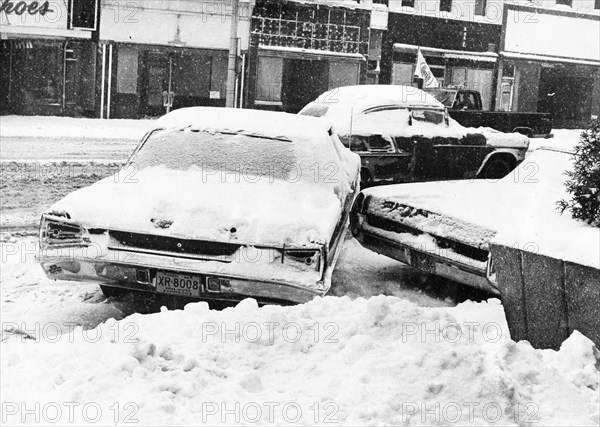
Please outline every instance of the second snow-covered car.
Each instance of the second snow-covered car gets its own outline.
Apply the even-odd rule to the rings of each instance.
[[[41,264],[48,277],[55,279],[98,282],[108,297],[126,290],[136,290],[208,300],[237,301],[250,296],[261,302],[300,303],[324,294],[330,289],[331,277],[347,226],[350,208],[358,190],[360,158],[344,147],[324,120],[285,113],[196,107],[177,110],[161,118],[143,139],[121,171],[90,186],[71,193],[42,215],[40,228]]]
[[[499,181],[477,180],[465,180],[457,182],[433,182],[383,186],[365,190],[360,193],[353,207],[350,220],[352,233],[363,246],[427,272],[493,293],[499,293],[495,280],[495,270],[490,256],[489,243],[500,232],[511,232],[531,223],[559,215],[556,208],[557,201],[566,198],[564,183],[566,179],[565,171],[573,168],[571,151],[547,148],[535,150],[515,171]],[[514,242],[522,247],[535,244],[534,239],[523,242]],[[547,233],[553,233],[550,226]]]
[[[428,93],[413,87],[398,85],[362,85],[337,88],[325,93],[302,109],[299,114],[326,118],[331,120],[344,145],[361,156],[362,162],[361,174],[363,186],[378,183],[390,183],[472,178],[502,178],[524,159],[529,143],[528,137],[520,134],[507,134],[488,128],[466,128],[451,118],[445,106]]]

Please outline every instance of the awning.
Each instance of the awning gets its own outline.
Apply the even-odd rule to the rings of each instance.
[[[364,55],[357,53],[345,53],[312,49],[306,49],[294,47],[277,46],[259,45],[259,54],[268,54],[298,59],[334,59],[358,61],[367,61]]]
[[[509,52],[503,51],[499,53],[502,58],[511,59],[517,59],[533,61],[549,62],[566,63],[582,65],[586,65],[600,67],[600,61],[589,60],[573,58],[558,57],[543,55],[532,54],[513,52]]]
[[[484,62],[496,62],[498,58],[498,54],[494,52],[479,52],[456,50],[444,49],[413,45],[409,44],[395,43],[393,46],[394,51],[408,53],[416,54],[419,47],[424,56],[434,56],[451,59],[457,59]]]

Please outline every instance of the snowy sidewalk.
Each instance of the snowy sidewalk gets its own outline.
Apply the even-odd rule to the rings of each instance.
[[[98,119],[44,116],[25,116],[9,115],[0,117],[0,138],[23,137],[64,138],[90,138],[113,139],[130,139],[139,140],[152,125],[155,120],[108,119]]]

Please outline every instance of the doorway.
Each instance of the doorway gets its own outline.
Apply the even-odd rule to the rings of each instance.
[[[593,79],[591,73],[572,67],[541,67],[538,99],[538,112],[552,113],[555,127],[578,127],[587,123],[591,115],[591,89],[593,85]]]
[[[284,110],[291,113],[296,113],[302,109],[305,105],[314,100],[324,92],[328,90],[329,76],[329,62],[325,60],[285,59],[283,68],[282,89],[282,98]]]
[[[168,112],[170,108],[168,94],[171,94],[171,107],[172,105],[172,99],[173,57],[167,53],[148,52],[145,59],[146,69],[145,78],[143,79],[142,92],[142,110],[144,115],[149,116],[160,116]]]

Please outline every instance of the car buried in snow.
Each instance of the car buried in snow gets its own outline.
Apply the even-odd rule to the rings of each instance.
[[[374,184],[473,178],[501,178],[515,168],[524,158],[530,141],[526,136],[517,133],[507,134],[488,128],[466,128],[450,117],[445,106],[428,93],[414,87],[398,85],[363,85],[336,88],[325,93],[302,109],[298,114],[326,118],[331,121],[343,144],[361,156],[361,186],[366,187]]]
[[[326,293],[331,285],[331,275],[344,239],[350,209],[359,188],[360,158],[343,146],[326,121],[284,113],[235,109],[195,107],[176,110],[159,119],[118,173],[68,195],[42,215],[40,228],[41,264],[48,277],[53,279],[98,282],[106,296],[117,296],[128,291],[143,291],[203,300],[238,301],[247,297],[255,298],[259,303],[301,303]]]
[[[566,197],[564,182],[566,178],[565,171],[571,169],[572,150],[552,148],[542,148],[535,151],[509,175],[500,180],[470,180],[401,184],[375,187],[361,191],[356,200],[350,216],[350,228],[353,235],[364,247],[417,268],[423,271],[498,295],[494,265],[490,255],[489,243],[498,233],[517,230],[520,223],[531,223],[557,213],[556,202]],[[535,241],[521,242],[522,247],[535,246]]]

